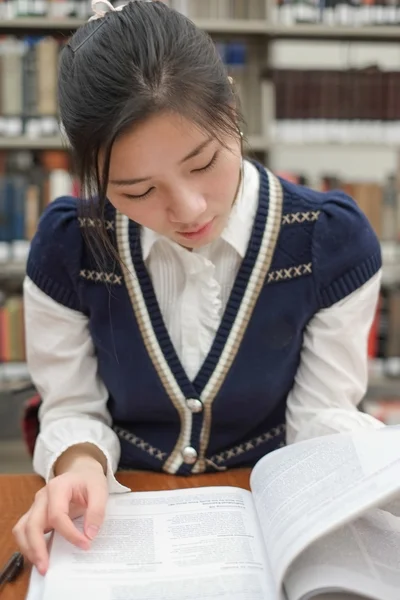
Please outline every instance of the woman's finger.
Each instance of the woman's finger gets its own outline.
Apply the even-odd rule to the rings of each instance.
[[[103,476],[94,478],[87,487],[87,507],[84,522],[84,531],[87,537],[92,540],[97,534],[104,520],[106,507],[108,498],[108,488],[106,478]]]
[[[25,529],[27,518],[29,513],[25,513],[19,520],[13,528],[12,532],[16,541],[18,547],[22,554],[31,562],[30,550],[28,542],[25,533]]]
[[[28,558],[37,568],[41,574],[46,573],[48,566],[48,553],[46,541],[44,535],[48,528],[47,520],[48,500],[46,490],[41,490],[36,496],[33,504],[28,514],[25,522],[24,533],[25,538],[28,549]]]
[[[74,493],[74,482],[62,477],[55,479],[48,484],[48,508],[47,519],[48,525],[64,537],[68,541],[74,545],[86,550],[90,547],[90,543],[87,537],[81,532],[77,528],[72,521],[69,515],[70,505],[73,499],[75,500]]]

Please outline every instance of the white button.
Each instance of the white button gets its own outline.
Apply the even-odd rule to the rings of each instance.
[[[197,460],[198,455],[196,451],[193,447],[186,447],[182,452],[183,459],[186,464],[195,464]]]
[[[203,411],[203,405],[201,401],[197,399],[188,399],[187,398],[186,403],[188,407],[191,411],[193,413],[199,413]]]

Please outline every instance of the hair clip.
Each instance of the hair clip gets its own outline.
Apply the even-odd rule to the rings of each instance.
[[[102,20],[94,29],[88,36],[84,38],[84,40],[79,43],[74,49],[68,41],[67,46],[74,54],[92,37],[92,36],[96,34],[99,29],[104,25],[105,21],[106,20]]]
[[[102,18],[109,12],[114,12],[121,11],[127,4],[125,3],[119,6],[114,7],[109,0],[92,0],[91,6],[94,13],[92,17],[89,18],[89,21],[97,20]],[[99,4],[105,6],[107,10],[102,10],[98,8]],[[143,0],[147,2],[151,2],[153,0]],[[130,0],[133,1],[135,0]]]
[[[127,2],[117,7],[114,7],[109,0],[92,0],[91,5],[94,15],[90,17],[88,21],[102,20],[95,29],[74,49],[68,42],[67,46],[74,54],[92,37],[105,22],[105,20],[103,19],[108,12],[117,12],[122,10],[127,4]],[[105,6],[108,10],[103,10],[99,9],[99,5]],[[151,2],[154,0],[142,0],[147,2]],[[130,0],[132,2],[136,0]]]
[[[91,21],[103,18],[108,12],[114,12],[119,11],[123,9],[125,5],[122,5],[118,7],[114,7],[109,0],[92,0],[91,5],[93,13],[94,12],[93,16],[88,19]],[[102,10],[97,7],[100,5],[106,6],[107,10]]]

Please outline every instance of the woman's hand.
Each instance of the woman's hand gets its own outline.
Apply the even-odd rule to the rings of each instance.
[[[71,452],[67,451],[61,458],[55,471],[56,475],[49,483],[36,494],[35,499],[29,511],[18,521],[13,530],[14,535],[21,551],[37,568],[42,575],[46,574],[49,559],[45,537],[46,533],[55,530],[74,545],[86,550],[90,547],[91,540],[96,536],[103,521],[108,497],[108,488],[103,457],[101,462],[93,456],[93,452],[85,453],[80,453],[77,446]],[[84,528],[82,533],[77,529],[72,520],[84,514]]]

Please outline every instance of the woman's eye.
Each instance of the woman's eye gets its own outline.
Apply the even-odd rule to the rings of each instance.
[[[195,169],[191,172],[204,172],[209,170],[215,165],[218,155],[218,150],[213,156],[210,162],[205,166],[201,168]]]
[[[143,194],[139,195],[128,194],[124,194],[125,197],[132,200],[142,200],[148,197],[153,190],[154,189],[153,187]]]

